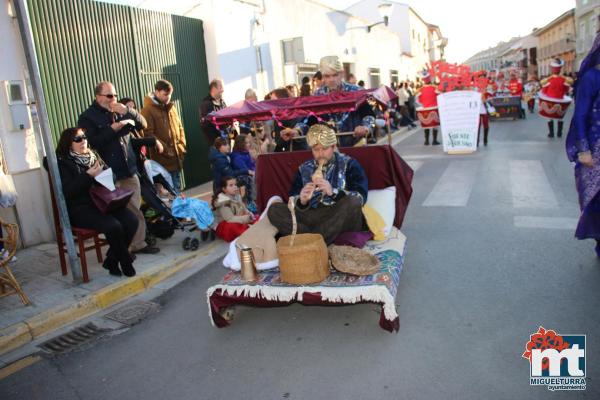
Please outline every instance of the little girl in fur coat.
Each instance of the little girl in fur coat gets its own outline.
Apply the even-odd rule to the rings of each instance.
[[[220,185],[220,191],[213,200],[213,206],[215,210],[215,215],[217,227],[216,230],[216,235],[227,242],[231,242],[237,238],[253,224],[256,218],[246,207],[239,193],[239,189],[236,182],[236,178],[227,176],[222,178]]]

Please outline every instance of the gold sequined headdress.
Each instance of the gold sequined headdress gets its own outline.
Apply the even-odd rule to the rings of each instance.
[[[337,139],[334,130],[326,125],[320,124],[315,124],[310,127],[307,133],[306,139],[309,146],[313,147],[318,144],[320,144],[325,147],[328,147],[337,144]]]

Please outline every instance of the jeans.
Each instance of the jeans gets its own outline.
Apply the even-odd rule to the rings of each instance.
[[[179,195],[181,191],[182,187],[181,186],[181,172],[180,170],[172,172],[170,170],[169,173],[171,176],[173,183],[173,188],[175,191],[177,195]]]
[[[127,207],[135,216],[138,222],[137,229],[133,238],[131,241],[130,248],[131,251],[137,251],[142,249],[148,245],[145,241],[146,233],[146,224],[144,215],[140,209],[141,205],[141,191],[139,177],[135,174],[134,176],[116,181],[116,186],[122,188],[129,189],[134,192],[127,206]]]

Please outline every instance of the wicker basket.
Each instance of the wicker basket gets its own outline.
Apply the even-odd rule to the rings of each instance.
[[[349,274],[361,276],[375,274],[380,268],[380,262],[377,257],[364,250],[349,246],[341,246],[333,245],[329,247],[329,252],[333,267],[337,270]]]
[[[293,226],[291,235],[280,238],[277,243],[277,250],[279,259],[280,277],[282,282],[301,285],[321,282],[329,276],[328,250],[323,238],[320,234],[296,234],[297,230],[297,225],[294,207],[294,198],[291,196],[288,205],[292,215]]]

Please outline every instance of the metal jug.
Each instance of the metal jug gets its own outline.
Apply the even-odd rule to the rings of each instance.
[[[258,272],[257,272],[255,260],[252,248],[244,246],[243,245],[240,249],[241,278],[245,281],[254,282],[258,280]]]

